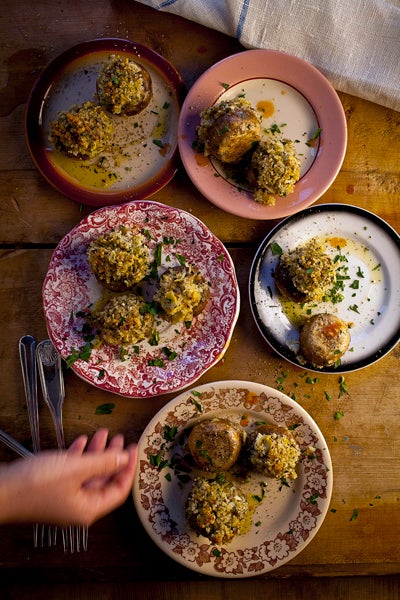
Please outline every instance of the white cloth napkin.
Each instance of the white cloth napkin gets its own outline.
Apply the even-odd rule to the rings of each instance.
[[[400,0],[138,0],[143,3],[157,9],[174,13],[235,37],[247,48],[265,48],[283,51],[304,59],[319,69],[336,89],[400,111]]]

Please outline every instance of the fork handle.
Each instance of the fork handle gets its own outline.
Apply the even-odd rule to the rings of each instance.
[[[11,449],[22,457],[30,457],[34,455],[21,444],[11,436],[0,428],[0,440]]]
[[[50,340],[44,340],[38,344],[36,351],[37,362],[44,400],[50,411],[54,425],[59,449],[65,449],[65,442],[62,419],[62,410],[65,394],[65,390],[62,369],[61,358]]]
[[[25,393],[32,438],[33,451],[36,453],[40,451],[39,418],[38,412],[37,389],[36,351],[36,342],[34,337],[30,335],[25,335],[19,339],[19,352]]]

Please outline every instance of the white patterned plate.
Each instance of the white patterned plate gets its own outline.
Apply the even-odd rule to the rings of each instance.
[[[299,405],[281,392],[261,384],[243,381],[223,381],[199,386],[183,393],[163,407],[148,424],[139,441],[138,467],[133,488],[133,497],[138,515],[149,536],[163,551],[180,564],[205,575],[229,578],[240,578],[259,575],[277,568],[294,558],[313,538],[322,524],[329,506],[332,490],[332,467],[329,449],[319,428],[307,412]],[[264,499],[256,508],[249,531],[223,546],[217,546],[204,537],[198,536],[188,527],[185,517],[185,501],[190,490],[190,482],[181,484],[170,463],[175,456],[185,452],[180,443],[184,430],[199,418],[221,416],[242,424],[244,416],[250,424],[261,420],[287,427],[294,426],[296,438],[302,450],[311,445],[315,448],[315,458],[301,460],[298,478],[289,487],[269,478]],[[243,491],[260,495],[260,477],[252,473]],[[177,432],[172,442],[163,434],[176,426]],[[157,465],[164,460],[169,464],[160,469]]]
[[[85,319],[76,314],[101,300],[103,290],[94,277],[87,260],[88,245],[95,237],[121,225],[136,227],[148,233],[150,251],[167,239],[175,240],[173,244],[163,246],[163,267],[178,265],[176,254],[185,255],[187,262],[193,262],[210,284],[210,298],[203,312],[194,318],[189,329],[182,323],[173,325],[163,322],[157,327],[160,337],[159,346],[153,346],[146,340],[137,344],[139,351],[135,348],[122,358],[120,348],[106,344],[92,350],[88,361],[79,359],[71,366],[76,374],[96,387],[128,397],[149,397],[179,390],[192,384],[207,370],[220,360],[228,347],[239,312],[240,298],[234,266],[229,254],[223,245],[199,219],[184,211],[151,201],[135,201],[121,205],[101,208],[86,217],[60,241],[51,259],[43,287],[43,303],[48,333],[60,355],[65,359],[71,354],[71,349],[79,350],[86,344],[81,329]],[[165,366],[150,366],[151,362],[165,355],[161,349],[166,346],[177,357],[172,360],[164,360]]]

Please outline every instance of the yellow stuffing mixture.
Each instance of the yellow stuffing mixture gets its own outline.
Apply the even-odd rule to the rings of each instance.
[[[243,531],[246,517],[249,510],[249,504],[243,492],[231,481],[196,477],[193,481],[193,486],[186,503],[186,515],[189,524],[195,532],[206,537],[213,543],[221,545],[231,541],[235,536]]]
[[[302,301],[321,301],[324,295],[336,281],[336,268],[331,258],[326,252],[326,246],[314,238],[308,242],[284,253],[280,256],[279,265],[277,272],[278,276],[277,283],[279,286],[279,270],[283,270],[286,276],[291,282],[297,291],[303,295]]]
[[[154,315],[144,309],[145,304],[135,293],[128,293],[114,296],[105,304],[104,308],[93,312],[91,317],[93,325],[98,328],[101,336],[104,341],[109,344],[119,346],[127,346],[138,342],[148,337],[152,334],[154,323]]]
[[[130,115],[140,113],[148,104],[152,95],[152,85],[151,78],[148,72],[145,68],[126,56],[114,55],[110,55],[109,59],[104,63],[96,81],[96,88],[100,104],[112,113],[116,115]]]
[[[190,321],[204,308],[209,296],[209,285],[196,267],[190,265],[188,266],[178,266],[167,269],[161,276],[158,283],[158,288],[154,295],[154,301],[159,302],[168,319],[174,323],[186,321]]]
[[[150,267],[150,257],[145,237],[140,233],[136,233],[124,226],[101,235],[94,239],[90,244],[88,252],[88,260],[92,270],[99,282],[105,287],[114,291],[125,291],[137,284],[147,275]]]
[[[297,478],[296,467],[301,456],[301,451],[296,441],[290,432],[285,433],[279,432],[270,432],[256,431],[249,435],[247,442],[249,451],[248,455],[250,463],[255,470],[268,476],[278,479],[288,479],[293,480]]]
[[[251,159],[248,174],[248,179],[253,191],[255,200],[260,203],[270,205],[275,205],[275,196],[284,197],[293,192],[295,184],[299,179],[300,175],[300,162],[296,154],[294,142],[286,138],[281,138],[275,135],[272,135],[261,141],[253,153]]]
[[[101,107],[89,101],[81,105],[75,105],[70,110],[62,111],[58,114],[57,119],[51,122],[51,130],[50,141],[58,151],[62,152],[71,157],[83,159],[92,158],[98,155],[106,149],[110,142],[113,131],[112,123],[110,119]]]

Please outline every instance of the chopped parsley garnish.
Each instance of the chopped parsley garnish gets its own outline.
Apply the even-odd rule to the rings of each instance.
[[[321,128],[317,128],[313,135],[312,135],[306,143],[307,146],[311,146],[313,141],[315,141],[320,135],[322,131],[322,129]]]
[[[158,468],[158,470],[162,470],[164,467],[168,465],[168,461],[164,459],[163,460],[163,456],[162,452],[158,452],[160,453],[154,455],[150,455],[150,464]]]
[[[175,254],[176,258],[181,266],[185,266],[186,264],[186,258],[185,256],[180,254]]]
[[[163,347],[162,350],[170,362],[171,361],[173,360],[177,357],[177,353],[175,351],[171,351],[168,347]]]
[[[79,349],[71,348],[71,354],[66,357],[66,363],[68,368],[72,366],[77,360],[82,360],[88,363],[90,358],[92,348],[90,342],[88,341]]]
[[[312,504],[316,504],[316,501],[319,496],[318,492],[317,492],[313,494],[307,499],[307,502]]]
[[[151,346],[156,346],[158,345],[160,340],[160,336],[159,332],[155,330],[156,331],[153,331],[148,341]]]
[[[176,426],[169,426],[168,424],[164,426],[164,439],[169,442],[173,441],[176,435],[178,430]]]
[[[358,509],[356,508],[354,510],[353,508],[353,512],[352,515],[350,519],[350,521],[355,521],[358,517]]]
[[[364,274],[360,267],[358,267],[356,275],[360,278],[364,278]]]
[[[115,407],[115,403],[104,403],[106,404],[99,405],[96,409],[95,414],[101,415],[106,414],[111,414],[113,410]]]
[[[275,242],[271,244],[271,250],[273,255],[280,255],[284,252],[283,251],[279,244]]]
[[[165,364],[162,358],[156,358],[154,359],[149,359],[147,363],[149,365],[147,366],[152,366],[161,367],[161,368],[165,367]]]
[[[351,310],[359,314],[359,308],[357,304],[354,304],[349,306],[349,310]]]
[[[339,397],[341,397],[344,393],[349,394],[348,390],[347,385],[343,376],[342,375],[339,379]]]

